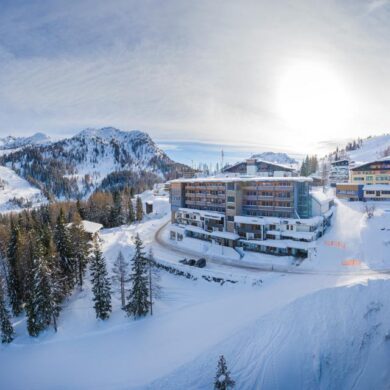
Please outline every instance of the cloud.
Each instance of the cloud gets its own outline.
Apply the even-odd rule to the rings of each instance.
[[[149,0],[137,1],[70,0],[66,2],[42,0],[37,2],[2,2],[0,17],[0,136],[8,133],[23,134],[41,130],[57,135],[73,133],[84,127],[110,125],[126,129],[141,128],[160,140],[186,140],[248,145],[266,145],[284,150],[306,146],[327,138],[327,134],[316,134],[315,122],[311,134],[303,135],[302,130],[292,127],[281,118],[275,106],[275,91],[283,71],[295,60],[313,60],[331,64],[342,76],[357,109],[345,130],[345,136],[362,135],[376,128],[382,133],[390,118],[386,103],[390,98],[389,30],[384,13],[386,6],[370,3],[377,11],[367,14],[366,1],[357,1],[352,4],[340,1],[316,2],[299,0],[277,1],[201,1],[194,2],[170,1],[162,2]]]

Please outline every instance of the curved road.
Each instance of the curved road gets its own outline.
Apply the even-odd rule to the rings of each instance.
[[[154,238],[156,243],[166,251],[167,250],[177,255],[196,258],[204,257],[210,262],[215,264],[234,267],[254,271],[284,273],[320,275],[360,276],[359,275],[365,276],[370,276],[382,274],[390,274],[390,269],[380,270],[377,271],[373,270],[357,270],[349,272],[312,270],[302,269],[298,270],[284,269],[278,269],[273,266],[257,265],[231,260],[224,260],[221,258],[212,257],[205,255],[201,255],[197,252],[176,247],[176,246],[168,244],[162,237],[162,232],[170,222],[170,219],[156,230]]]

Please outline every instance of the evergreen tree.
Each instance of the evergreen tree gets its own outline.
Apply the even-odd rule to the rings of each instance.
[[[128,212],[128,221],[130,224],[134,222],[135,220],[135,215],[133,203],[132,199],[130,197],[129,201]]]
[[[72,246],[72,257],[74,260],[75,268],[75,272],[78,285],[82,288],[83,284],[83,280],[85,272],[89,258],[89,250],[90,248],[89,239],[83,227],[82,222],[80,217],[76,214],[74,217],[72,225],[70,229],[70,235]]]
[[[31,265],[29,281],[29,289],[26,304],[27,326],[28,331],[31,336],[36,336],[50,324],[53,318],[53,312],[58,309],[53,307],[54,297],[52,286],[52,281],[51,274],[44,251],[41,240],[34,234],[30,234],[30,241]]]
[[[126,298],[126,285],[130,280],[128,274],[129,263],[125,259],[121,251],[120,251],[114,263],[113,270],[112,268],[113,274],[113,281],[119,284],[120,288],[121,300],[122,309],[124,309],[126,304],[125,300]]]
[[[141,198],[138,196],[137,195],[136,202],[136,220],[140,222],[143,218],[143,207]]]
[[[11,218],[11,236],[9,242],[7,251],[8,267],[8,293],[13,314],[16,316],[22,312],[23,308],[23,284],[21,279],[20,270],[20,265],[22,254],[23,247],[22,240],[19,223],[15,223]]]
[[[111,208],[110,215],[110,223],[112,227],[114,227],[119,226],[123,224],[122,205],[122,201],[120,192],[116,189],[113,193],[113,204]]]
[[[143,251],[143,244],[138,234],[137,233],[135,240],[135,252],[132,261],[132,270],[130,278],[132,286],[127,300],[128,302],[125,309],[128,315],[133,315],[137,318],[138,317],[144,316],[148,313],[150,305],[149,296],[149,284],[147,260]]]
[[[94,306],[96,313],[96,317],[103,320],[108,319],[110,315],[112,309],[111,304],[111,298],[110,283],[107,272],[105,260],[103,256],[98,242],[98,238],[95,236],[94,245],[94,252],[91,261],[92,291],[94,295],[93,302],[94,300]]]
[[[5,295],[4,291],[1,276],[0,279],[0,319],[1,339],[2,343],[11,343],[14,337],[14,330],[10,319],[10,315],[7,309],[5,299]]]
[[[215,378],[214,385],[214,389],[219,390],[226,390],[234,388],[235,384],[235,382],[230,376],[230,371],[228,370],[226,361],[223,355],[221,355],[218,362],[217,372]]]
[[[59,256],[60,260],[60,265],[61,271],[64,277],[64,281],[69,292],[72,290],[75,284],[75,263],[74,259],[72,255],[72,248],[69,229],[67,228],[63,209],[61,207],[60,211],[55,228],[55,242]]]

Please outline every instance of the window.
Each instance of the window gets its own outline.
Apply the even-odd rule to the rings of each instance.
[[[235,197],[233,196],[228,196],[227,199],[228,202],[235,202]]]
[[[234,190],[235,188],[234,183],[228,183],[227,185],[227,189],[230,190]]]
[[[227,216],[227,221],[230,222],[234,222],[234,216]]]

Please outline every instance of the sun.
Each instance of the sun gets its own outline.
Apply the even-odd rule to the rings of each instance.
[[[351,113],[351,100],[348,94],[345,82],[339,73],[332,66],[320,62],[308,61],[297,61],[288,65],[281,74],[277,89],[276,109],[279,116],[286,125],[300,135],[306,134],[318,139],[338,136],[340,131],[344,130]]]

